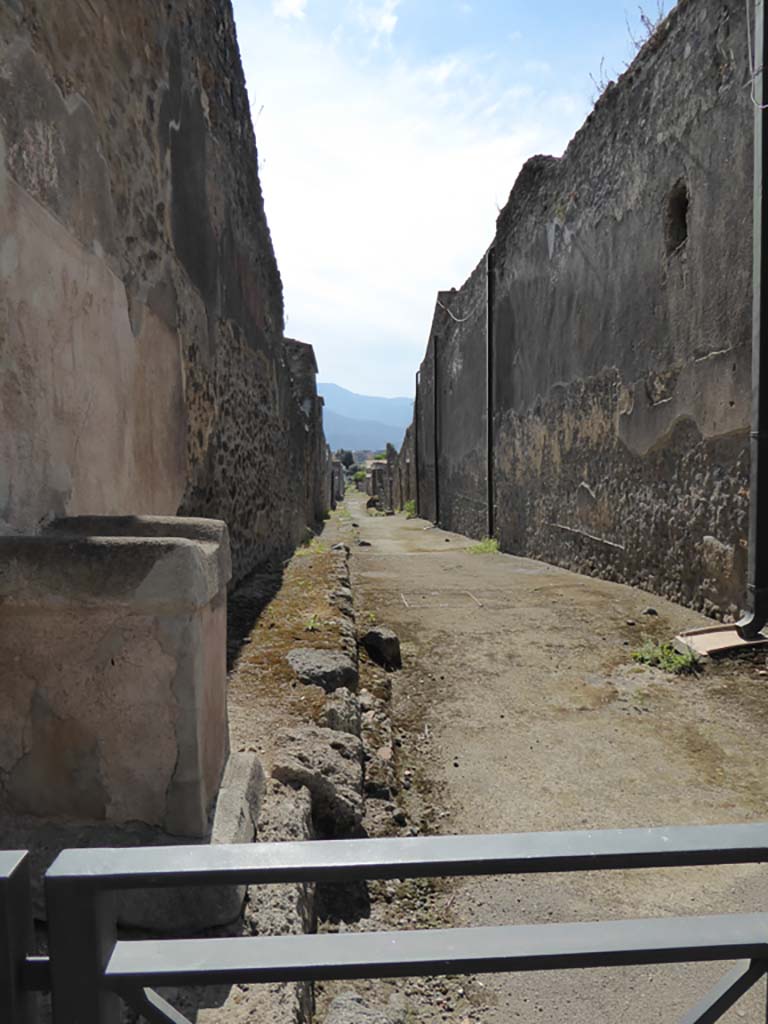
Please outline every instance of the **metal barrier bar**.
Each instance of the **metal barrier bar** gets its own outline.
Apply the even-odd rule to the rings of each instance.
[[[119,1024],[118,994],[136,1006],[138,1000],[151,1021],[183,1023],[185,1019],[146,986],[398,976],[495,971],[520,971],[730,959],[768,960],[768,915],[760,914],[692,918],[344,935],[116,942],[115,890],[148,887],[423,877],[641,868],[768,861],[768,824],[747,825],[288,843],[64,851],[46,874],[55,1024]],[[714,1009],[733,998],[752,973],[718,991],[693,1021],[715,1020]]]
[[[248,844],[225,846],[183,846],[144,848],[67,850],[58,856],[45,877],[56,885],[75,880],[82,889],[110,890],[177,885],[203,885],[464,876],[491,874],[560,872],[768,862],[768,824],[759,824],[469,836],[424,837]]]
[[[764,961],[752,961],[740,964],[724,976],[696,1006],[689,1011],[679,1020],[678,1024],[713,1024],[745,994],[768,970],[768,964]]]
[[[127,1003],[151,1024],[192,1024],[189,1020],[174,1007],[150,988],[142,988],[125,992],[123,997]]]
[[[32,1024],[36,1013],[36,997],[24,986],[24,974],[27,954],[32,950],[32,920],[28,853],[24,851],[1,851],[0,856],[0,1020],[9,1024]]]
[[[470,973],[516,972],[723,960],[768,958],[768,913],[617,921],[349,934],[118,942],[106,970],[107,982],[116,987],[152,986],[399,977]]]

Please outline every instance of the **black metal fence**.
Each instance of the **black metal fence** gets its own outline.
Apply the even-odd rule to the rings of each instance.
[[[768,913],[756,913],[578,923],[349,934],[121,941],[117,939],[115,894],[120,890],[186,885],[255,884],[586,871],[765,862],[768,858],[768,824],[654,829],[237,845],[233,846],[71,850],[61,853],[45,876],[49,956],[31,956],[31,913],[28,859],[26,852],[0,852],[0,1022],[35,1024],[35,992],[51,989],[55,1024],[118,1024],[121,998],[154,1024],[188,1024],[187,1020],[154,991],[153,987],[525,971],[730,960],[741,961],[679,1024],[711,1024],[768,971]]]

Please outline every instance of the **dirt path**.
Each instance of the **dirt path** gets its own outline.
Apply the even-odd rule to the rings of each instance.
[[[765,819],[768,794],[764,738],[768,716],[765,665],[710,667],[699,677],[676,677],[632,663],[630,653],[645,636],[662,639],[708,620],[652,595],[505,554],[470,554],[471,541],[402,517],[366,516],[362,495],[347,502],[369,547],[354,546],[352,569],[359,618],[373,615],[400,634],[406,667],[394,675],[392,705],[403,800],[413,832],[468,833],[738,822]],[[395,893],[378,889],[372,920],[357,926],[524,923],[753,910],[766,905],[766,870],[748,867],[472,880]],[[405,983],[420,1020],[507,1024],[511,1021],[674,1021],[721,974],[724,964],[489,977],[433,984]],[[732,1010],[725,1020],[765,1020],[758,993]]]

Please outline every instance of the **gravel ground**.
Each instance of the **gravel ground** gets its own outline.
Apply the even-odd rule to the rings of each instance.
[[[353,546],[352,572],[359,623],[374,617],[400,634],[405,668],[392,675],[391,709],[400,802],[406,815],[404,832],[468,833],[740,822],[764,819],[768,792],[764,739],[768,710],[765,661],[721,662],[694,676],[674,676],[633,663],[630,653],[647,638],[659,640],[710,621],[651,594],[508,555],[470,553],[471,541],[403,517],[366,516],[362,495],[346,502],[368,547]],[[367,928],[575,921],[756,910],[765,904],[766,870],[761,865],[371,885],[369,909],[340,927]],[[711,964],[445,979],[360,986],[384,1003],[393,986],[409,996],[415,1021],[505,1024],[513,1020],[562,1022],[673,1021],[705,992],[728,965]],[[745,997],[723,1020],[765,1021],[763,990]],[[320,987],[321,1006],[337,990]],[[370,825],[371,834],[382,833],[380,815]]]

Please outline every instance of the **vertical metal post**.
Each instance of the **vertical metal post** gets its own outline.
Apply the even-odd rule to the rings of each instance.
[[[439,431],[439,394],[438,371],[438,335],[434,334],[433,339],[433,427],[434,449],[434,479],[435,513],[434,523],[439,526],[440,522],[439,477],[439,456],[440,452]]]
[[[494,428],[494,328],[493,317],[495,298],[495,248],[489,247],[486,259],[487,284],[486,291],[486,351],[487,385],[486,404],[487,426],[487,533],[489,538],[494,536],[495,526]]]
[[[420,405],[419,400],[420,377],[421,369],[416,372],[415,383],[414,412],[413,417],[414,431],[413,435],[414,443],[414,463],[416,512],[418,516],[422,516],[420,499],[419,476],[419,439],[420,435],[418,422]]]
[[[763,67],[768,51],[764,0],[755,0],[755,49],[754,60],[755,78],[753,94],[755,98],[753,240],[753,311],[751,425],[750,444],[750,500],[747,599],[748,614],[737,624],[742,637],[748,638],[756,636],[768,620],[768,479],[768,250],[768,196],[766,192],[766,176],[768,172],[768,110],[763,108],[767,101],[766,74]]]
[[[32,923],[29,860],[27,851],[2,851],[0,855],[0,1021],[9,1024],[32,1024],[36,1019],[37,1002],[35,996],[23,989],[22,980],[23,967],[27,954],[32,951]]]
[[[97,890],[85,880],[62,875],[51,877],[46,875],[46,897],[51,968],[53,1019],[54,1024],[120,1024],[120,997],[104,988],[104,971],[116,943],[116,906],[114,893]]]

